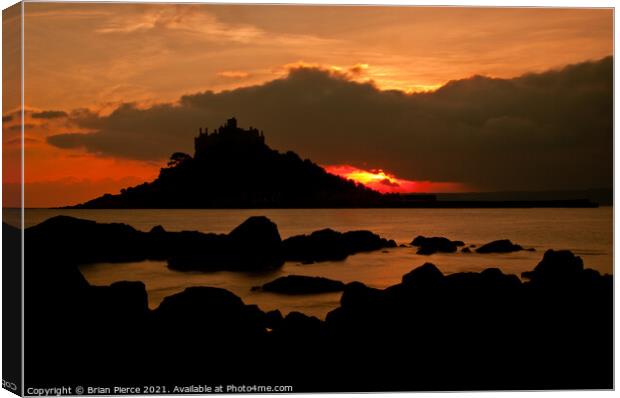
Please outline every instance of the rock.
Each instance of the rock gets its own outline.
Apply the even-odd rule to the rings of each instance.
[[[430,284],[434,285],[440,281],[444,277],[441,271],[433,264],[429,263],[426,263],[421,266],[413,270],[406,274],[402,278],[402,284],[406,286],[415,285],[426,285]]]
[[[77,264],[103,262],[138,261],[144,259],[147,246],[147,234],[136,230],[129,225],[116,223],[103,224],[67,216],[56,216],[25,230],[25,240],[33,250],[29,250],[29,255],[33,257],[33,261],[56,261]]]
[[[152,312],[157,325],[166,329],[175,334],[182,334],[188,336],[199,336],[203,338],[216,335],[229,338],[233,336],[245,335],[258,336],[265,332],[264,315],[256,306],[246,306],[238,296],[224,289],[209,287],[190,287],[179,293],[165,298],[156,310]]]
[[[352,282],[346,285],[340,300],[342,308],[349,310],[356,309],[364,310],[365,308],[372,307],[382,300],[384,296],[384,292],[381,290],[369,287],[360,282]]]
[[[237,313],[244,306],[243,302],[239,297],[224,289],[209,287],[190,287],[179,293],[166,297],[155,311],[158,316],[165,317],[175,317],[181,319],[186,315],[193,313],[206,315],[207,314],[230,314]]]
[[[281,277],[262,286],[262,290],[270,292],[288,294],[311,294],[344,291],[345,284],[341,282],[321,277],[314,277],[294,275]]]
[[[580,256],[575,256],[572,252],[565,250],[556,251],[551,249],[546,251],[542,259],[533,271],[522,272],[522,277],[529,279],[532,283],[539,284],[553,284],[564,283],[573,281],[582,276],[584,269],[583,261]]]
[[[462,249],[461,252],[464,253],[470,253],[472,252],[470,248],[468,247],[466,247]]]
[[[172,269],[183,271],[197,270],[202,271],[217,271],[221,270],[238,271],[258,271],[280,267],[283,263],[281,245],[281,239],[276,225],[265,217],[250,217],[228,235],[203,234],[189,231],[181,232],[177,237],[180,246],[191,246],[184,250],[176,250],[175,255],[168,257],[168,266]]]
[[[139,314],[148,312],[148,297],[145,284],[140,281],[121,281],[110,284],[109,288],[111,292],[112,300],[122,311]]]
[[[235,245],[241,250],[251,250],[254,254],[265,253],[271,254],[280,250],[280,245],[282,241],[276,224],[264,216],[260,216],[249,218],[233,230],[229,235]]]
[[[106,317],[114,318],[120,320],[124,323],[128,321],[136,321],[136,318],[144,317],[149,313],[148,302],[148,297],[144,283],[135,281],[121,281],[113,283],[109,286],[93,286],[86,291],[83,299],[89,306],[91,311],[106,315]]]
[[[485,254],[488,253],[506,253],[520,251],[524,249],[520,245],[514,244],[509,240],[504,239],[502,240],[498,240],[485,244],[480,247],[476,249],[476,252]]]
[[[154,226],[149,232],[149,233],[154,234],[165,234],[166,232],[162,225],[156,225],[158,226]]]
[[[105,224],[59,215],[26,230],[27,240],[31,247],[36,247],[31,254],[35,260],[66,262],[73,264],[86,264],[102,262],[131,262],[149,260],[167,261],[169,268],[180,271],[259,271],[281,267],[285,260],[298,261],[308,264],[316,261],[341,260],[352,254],[396,247],[395,241],[385,239],[369,231],[351,231],[343,233],[327,229],[282,240],[276,225],[266,217],[250,217],[227,235],[191,231],[169,232],[159,225],[146,232],[139,231],[125,224]]]
[[[433,254],[438,252],[451,253],[456,252],[457,247],[465,245],[462,241],[452,241],[444,237],[430,237],[418,236],[410,243],[414,246],[419,247],[417,254],[428,255]]]
[[[286,316],[281,322],[278,328],[274,329],[274,333],[278,336],[285,339],[304,337],[309,338],[316,338],[322,334],[322,330],[324,327],[324,322],[313,316],[308,316],[299,312],[293,311]]]
[[[510,274],[508,275],[504,274],[499,268],[489,268],[482,271],[480,275],[486,285],[491,286],[496,289],[501,289],[512,288],[520,286],[521,282],[519,278],[515,275]]]
[[[279,310],[272,310],[274,311],[270,311],[265,314],[265,319],[266,327],[270,329],[277,329],[281,324],[284,318]]]
[[[304,263],[331,260],[335,261],[342,260],[355,253],[364,252],[396,247],[396,243],[392,240],[385,239],[369,231],[351,231],[342,233],[329,229],[325,229],[313,232],[309,235],[300,235],[291,237],[283,241],[283,249],[285,258],[290,261],[299,261]]]

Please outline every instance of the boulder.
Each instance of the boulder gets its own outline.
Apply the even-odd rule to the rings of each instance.
[[[149,232],[151,234],[165,234],[166,232],[162,225],[156,225],[158,226],[154,226]]]
[[[27,252],[34,261],[56,261],[77,264],[103,262],[138,261],[145,259],[147,240],[147,234],[139,231],[128,225],[117,223],[104,224],[67,216],[55,216],[39,224],[25,229],[25,240],[32,249]]]
[[[121,281],[113,283],[109,286],[92,286],[85,291],[82,299],[84,304],[88,305],[90,311],[97,313],[106,315],[106,318],[117,319],[123,323],[136,321],[140,318],[146,317],[149,312],[148,303],[148,297],[144,283],[136,281]]]
[[[360,282],[352,282],[346,285],[340,300],[341,308],[349,310],[359,310],[364,311],[381,303],[384,298],[384,291],[379,289],[371,288]]]
[[[417,236],[410,244],[419,248],[416,254],[429,255],[439,252],[450,253],[456,252],[458,246],[464,246],[464,242],[460,241],[452,241],[444,237],[431,237]]]
[[[278,328],[281,324],[284,318],[279,310],[271,310],[273,311],[268,311],[265,315],[265,319],[266,327],[273,330],[274,329]]]
[[[308,263],[319,261],[336,261],[343,260],[350,255],[361,252],[365,252],[389,248],[396,247],[396,243],[392,240],[385,239],[369,231],[351,231],[343,233],[329,229],[323,229],[312,233],[309,235],[300,235],[291,237],[283,241],[283,247],[284,255],[287,260]]]
[[[528,279],[535,284],[555,284],[573,281],[582,276],[584,269],[583,261],[580,256],[575,256],[571,251],[565,250],[554,251],[550,249],[545,252],[543,258],[533,270],[522,273],[522,277]]]
[[[153,316],[157,326],[175,335],[194,336],[202,338],[209,336],[228,336],[259,336],[265,332],[264,314],[255,306],[246,306],[238,296],[224,289],[209,287],[190,287],[179,293],[165,298],[157,309],[153,310]]]
[[[421,266],[413,270],[406,274],[402,278],[402,284],[406,286],[417,285],[428,285],[430,284],[435,285],[444,277],[441,271],[433,264],[429,263],[426,263]]]
[[[270,254],[280,250],[280,245],[282,241],[276,224],[264,216],[255,216],[249,218],[233,230],[229,235],[235,246],[240,250],[250,250],[255,254],[265,253]]]
[[[285,340],[295,339],[295,343],[298,343],[297,338],[303,337],[311,339],[310,342],[314,344],[316,338],[322,334],[325,325],[323,321],[313,316],[308,316],[300,312],[292,311],[281,321],[280,326],[273,330],[275,335]]]
[[[522,246],[512,243],[510,240],[504,239],[502,240],[497,240],[483,245],[476,249],[476,252],[485,254],[490,253],[507,253],[519,251],[523,250]]]

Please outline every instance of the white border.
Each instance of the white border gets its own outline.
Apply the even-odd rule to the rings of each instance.
[[[285,4],[352,5],[396,5],[441,6],[514,7],[554,7],[615,8],[616,2],[607,0],[591,0],[587,1],[579,0],[540,0],[536,1],[528,0],[517,1],[513,0],[477,0],[473,1],[461,0],[426,0],[422,1],[400,0],[340,0],[336,1],[316,0],[272,0],[268,1],[238,0],[229,0],[225,1],[179,1],[174,3],[194,3],[217,4],[225,3],[246,4]],[[586,397],[615,394],[611,392],[589,391],[545,392],[490,392],[456,393],[415,393],[415,397],[476,397],[483,395],[495,394],[508,397],[516,397],[526,394],[532,397]],[[619,70],[614,58],[614,122],[619,111],[615,97],[617,83],[615,77]],[[24,61],[22,52],[22,83],[22,120],[24,120]],[[614,270],[617,256],[615,210],[614,211]],[[134,0],[128,2],[139,3],[172,3],[171,1],[159,0],[142,1]],[[6,9],[17,1],[5,0],[0,0],[1,9]],[[614,155],[614,190],[619,181]],[[0,398],[16,396],[5,390],[0,388]],[[23,142],[24,138],[24,133],[22,124],[22,177],[24,172]],[[615,139],[614,133],[614,154],[616,153],[620,145]],[[65,0],[62,2],[97,2],[85,0]],[[618,307],[618,298],[615,294],[614,287],[614,299],[615,311]],[[338,396],[360,396],[363,394],[338,394]],[[21,196],[22,208],[24,204],[24,191],[22,186]],[[618,370],[615,366],[614,371],[615,380],[618,380]],[[618,33],[614,28],[614,44],[618,38]],[[23,284],[22,286],[22,328],[23,326]],[[616,338],[618,331],[615,316],[614,323]],[[381,393],[376,395],[386,397],[394,394]],[[24,31],[22,22],[22,47],[24,42]],[[299,394],[294,396],[312,396],[317,394]],[[615,358],[617,358],[618,348],[614,345]],[[41,0],[28,0],[28,2],[45,2]],[[108,2],[124,2],[119,0],[109,0]],[[24,216],[22,212],[22,225],[24,225]],[[414,395],[411,393],[399,393],[397,394]],[[0,199],[2,192],[2,188],[0,183]],[[618,204],[614,197],[614,207]],[[3,169],[0,161],[0,174]],[[0,362],[0,374],[3,367]],[[318,394],[319,395],[336,395],[334,394]],[[0,31],[0,41],[3,36]],[[24,247],[22,244],[22,259]],[[22,267],[22,281],[23,279],[23,265]],[[22,357],[24,349],[22,344]],[[266,395],[276,397],[279,395]],[[2,281],[0,276],[0,287]],[[2,85],[0,80],[0,90]]]

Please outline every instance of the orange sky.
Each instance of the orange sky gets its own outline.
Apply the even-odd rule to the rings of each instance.
[[[394,89],[406,92],[433,90],[451,80],[479,74],[506,78],[612,55],[612,11],[608,9],[492,9],[468,8],[255,6],[25,3],[25,107],[31,111],[54,110],[68,112],[83,108],[101,114],[109,113],[122,103],[133,102],[141,106],[177,101],[181,95],[209,90],[219,91],[261,83],[285,76],[290,68],[299,65],[313,65],[341,72],[358,81],[372,80],[381,89]],[[117,191],[129,183],[153,179],[164,162],[131,160],[89,153],[81,149],[61,149],[50,146],[44,139],[53,134],[82,132],[62,117],[35,118],[26,114],[25,181],[33,187],[26,199],[26,206],[56,206],[76,203],[104,193]],[[17,121],[3,123],[4,156],[13,159],[19,152]],[[19,102],[4,100],[3,114],[8,115],[19,107]],[[20,176],[5,174],[5,183],[17,183]],[[363,167],[367,170],[385,168],[380,163]]]

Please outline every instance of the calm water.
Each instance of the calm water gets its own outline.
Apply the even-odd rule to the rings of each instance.
[[[381,288],[400,282],[402,275],[425,262],[432,262],[445,273],[481,270],[490,267],[499,267],[506,273],[519,274],[523,271],[533,269],[547,249],[568,249],[583,257],[586,266],[604,273],[612,273],[612,234],[613,210],[610,206],[596,209],[407,209],[247,210],[64,210],[28,209],[25,214],[26,227],[39,223],[50,217],[61,214],[103,222],[123,222],[141,230],[147,231],[159,224],[167,230],[198,230],[204,232],[227,233],[251,215],[265,215],[277,224],[283,238],[328,227],[340,231],[367,229],[400,243],[408,243],[417,235],[442,236],[472,244],[479,245],[493,240],[506,238],[525,247],[533,247],[537,251],[487,255],[454,253],[420,256],[410,247],[354,255],[341,262],[329,262],[307,265],[288,263],[275,272],[256,274],[225,272],[201,273],[184,273],[169,270],[164,262],[148,262],[117,264],[101,264],[84,266],[80,269],[91,284],[106,285],[118,280],[138,280],[144,282],[149,294],[149,305],[156,308],[163,298],[191,286],[211,286],[225,288],[237,294],[248,304],[256,304],[263,310],[279,309],[285,314],[291,311],[299,311],[323,318],[327,312],[338,306],[340,294],[326,294],[306,296],[285,296],[262,292],[252,292],[251,288],[284,275],[292,274],[327,277],[345,282],[360,281],[370,286]]]

